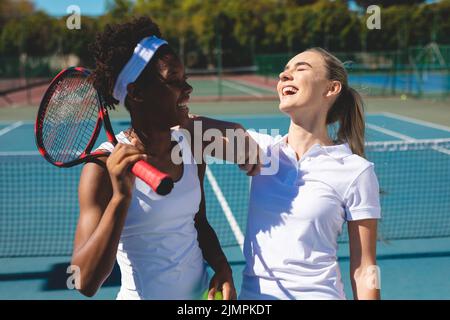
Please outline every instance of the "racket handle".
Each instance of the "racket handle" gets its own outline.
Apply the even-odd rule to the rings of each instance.
[[[146,162],[141,160],[134,164],[131,170],[133,174],[148,184],[157,194],[162,195],[166,195],[171,192],[174,185],[172,178],[168,175],[161,172]]]

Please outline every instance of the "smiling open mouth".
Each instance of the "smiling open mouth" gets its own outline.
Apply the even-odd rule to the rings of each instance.
[[[189,96],[185,96],[177,103],[176,107],[182,110],[187,109],[188,109],[188,103],[190,98]]]
[[[188,103],[189,99],[185,100],[181,102],[177,103],[176,107],[178,111],[185,112],[189,113]]]
[[[298,91],[298,89],[292,86],[287,86],[282,89],[282,95],[284,96],[293,95],[297,93]]]

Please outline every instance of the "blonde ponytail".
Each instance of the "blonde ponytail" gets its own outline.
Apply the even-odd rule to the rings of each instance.
[[[342,88],[338,97],[328,112],[327,117],[327,125],[338,123],[339,127],[335,138],[341,143],[347,142],[351,148],[352,152],[362,157],[365,157],[364,146],[365,132],[364,109],[363,101],[359,93],[348,85],[348,75],[342,62],[327,51],[321,48],[312,48],[306,51],[311,51],[319,53],[323,57],[328,74],[328,80],[340,81]]]

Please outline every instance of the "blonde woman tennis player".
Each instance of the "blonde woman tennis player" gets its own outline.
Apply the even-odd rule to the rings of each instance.
[[[376,261],[377,220],[380,216],[379,187],[373,164],[364,158],[364,131],[363,104],[360,95],[349,86],[347,74],[343,64],[335,57],[321,48],[313,48],[297,55],[290,60],[279,76],[277,88],[280,100],[279,109],[291,118],[288,135],[276,137],[249,131],[270,161],[278,161],[278,169],[275,174],[263,174],[253,177],[252,181],[244,253],[246,260],[240,299],[346,299],[337,258],[337,241],[345,220],[348,224],[350,255],[350,273],[354,299],[380,299]],[[335,137],[330,137],[327,126],[337,122],[339,126]]]

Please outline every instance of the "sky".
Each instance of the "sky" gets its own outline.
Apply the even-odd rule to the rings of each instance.
[[[105,12],[106,8],[106,0],[49,0],[34,0],[35,8],[46,12],[50,15],[57,16],[62,16],[67,14],[67,8],[71,5],[78,5],[81,11],[81,15],[85,15],[96,16],[101,15]]]

